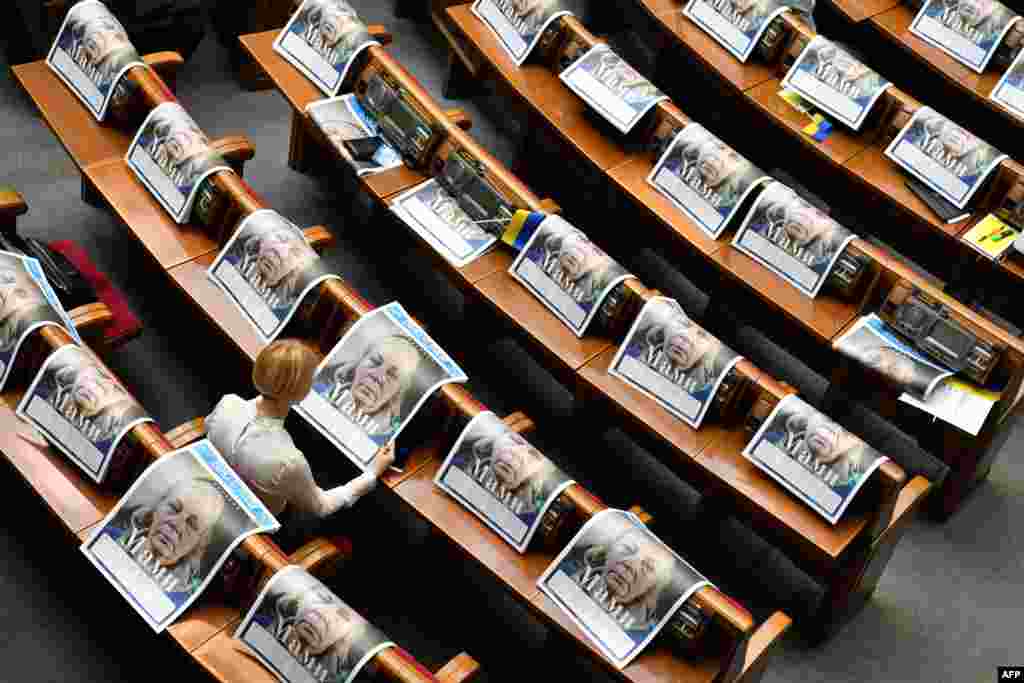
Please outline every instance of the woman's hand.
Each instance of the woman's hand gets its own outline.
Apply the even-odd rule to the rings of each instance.
[[[396,457],[395,450],[394,441],[392,441],[378,451],[373,462],[373,470],[377,477],[381,477],[394,462]]]

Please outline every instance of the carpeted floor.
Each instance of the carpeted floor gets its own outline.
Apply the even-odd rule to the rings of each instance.
[[[1021,632],[1014,626],[1024,604],[1024,539],[1012,520],[1024,518],[1024,469],[1019,457],[1024,434],[1012,434],[989,480],[948,524],[918,521],[899,547],[870,605],[831,642],[813,649],[790,637],[766,673],[767,682],[991,681],[998,665],[1020,664]],[[4,163],[0,181],[20,189],[32,209],[21,225],[33,237],[77,240],[125,293],[145,325],[144,333],[108,360],[164,429],[206,412],[224,392],[251,393],[241,372],[231,372],[227,347],[183,305],[179,295],[147,261],[113,216],[80,202],[77,171],[4,69],[0,79],[0,142]],[[9,475],[0,488],[10,512],[0,534],[0,678],[15,681],[119,681],[201,675],[165,638],[154,637],[63,537],[32,495]],[[484,576],[432,542],[423,525],[411,520],[411,513],[384,495],[376,495],[337,523],[355,536],[357,560],[335,588],[406,648],[434,667],[464,649],[483,661],[486,681],[510,681],[545,674],[540,657],[545,630]],[[247,179],[274,207],[301,225],[327,224],[340,239],[327,257],[336,269],[376,304],[398,298],[429,314],[426,321],[450,347],[459,344],[459,330],[445,324],[459,319],[460,300],[408,238],[379,239],[370,226],[352,218],[352,202],[330,178],[309,178],[286,167],[290,109],[275,92],[244,92],[233,79],[227,53],[209,34],[179,78],[178,97],[211,137],[244,132],[256,143],[257,157],[247,166]],[[715,531],[693,524],[697,495],[650,455],[615,431],[596,439],[572,431],[569,394],[512,342],[504,340],[470,356],[471,388],[497,410],[526,409],[542,425],[537,439],[549,454],[610,504],[625,506],[638,502],[654,512],[660,527],[682,552],[723,562]],[[393,54],[440,100],[447,54],[432,25],[394,18],[390,1],[352,0],[368,22],[385,24],[394,32]],[[473,114],[473,134],[505,163],[515,163],[521,132],[500,97],[486,93],[455,103]],[[744,594],[759,615],[778,607],[799,611],[802,592],[767,588]],[[796,359],[787,380],[803,388],[817,381]],[[565,669],[577,680],[605,678],[583,664]],[[693,284],[675,281],[658,285],[678,296]],[[731,592],[745,593],[725,568],[719,570]],[[574,178],[566,173],[558,192],[572,195]],[[329,467],[319,475],[329,480],[352,474]],[[747,561],[750,572],[760,572],[757,559]]]

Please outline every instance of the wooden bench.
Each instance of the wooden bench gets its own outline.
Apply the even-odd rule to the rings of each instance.
[[[847,564],[869,561],[857,548],[870,545],[890,527],[903,528],[930,487],[922,477],[908,485],[901,469],[892,462],[879,474],[877,487],[863,493],[868,502],[861,514],[850,514],[837,530],[795,502],[789,494],[739,456],[748,436],[741,425],[709,426],[695,432],[673,419],[649,399],[606,374],[617,347],[616,339],[598,332],[578,339],[507,274],[512,255],[500,248],[462,268],[454,268],[427,246],[433,261],[476,308],[465,316],[480,328],[475,309],[497,316],[529,339],[555,375],[576,392],[581,403],[625,415],[633,428],[673,449],[672,465],[730,502],[754,520],[831,587],[833,603],[823,614],[825,624],[846,613],[840,608],[852,594],[848,586],[840,586],[838,578],[855,572]],[[437,107],[417,89],[417,102],[438,127],[446,128],[446,134],[424,166],[436,168],[455,151],[481,163],[489,180],[520,208],[539,210],[546,205],[466,133],[436,113]],[[304,106],[295,106],[295,69],[275,56],[271,48],[272,36],[266,33],[242,37],[243,43],[256,62],[260,63],[293,105],[293,117],[302,117],[293,130],[314,131],[301,145],[319,144],[321,156],[333,149],[303,113]],[[746,361],[740,367],[741,376],[775,403],[789,392]],[[626,327],[647,298],[655,294],[633,278],[627,285],[631,302],[624,305],[620,328]],[[369,177],[359,179],[366,194],[383,209],[396,193],[382,193]],[[408,77],[392,60],[372,62],[365,69],[384,68]],[[895,520],[892,515],[902,495],[906,494]],[[357,85],[367,76],[363,72],[353,78]],[[893,545],[900,532],[887,535]],[[715,451],[715,458],[703,457]]]
[[[89,481],[56,449],[39,445],[32,439],[24,437],[26,426],[13,412],[29,383],[50,353],[75,341],[61,328],[47,327],[36,331],[26,343],[25,354],[14,369],[21,381],[10,385],[0,398],[0,450],[6,462],[39,497],[70,535],[72,542],[83,542],[117,503],[119,495],[111,489],[111,481],[101,487]],[[215,680],[227,683],[276,680],[272,674],[257,663],[231,635],[259,590],[239,594],[211,590],[166,631]],[[288,564],[297,564],[314,573],[328,573],[349,555],[350,546],[322,538],[311,541],[290,555],[286,555],[267,535],[254,535],[243,541],[242,551],[263,569],[263,581]],[[459,655],[434,678],[406,652],[396,647],[377,654],[370,666],[394,683],[429,683],[437,681],[457,683],[471,679],[479,666],[466,654]],[[139,473],[144,466],[182,446],[165,437],[154,423],[135,426],[125,437],[120,448],[130,449],[124,474],[129,478]],[[79,328],[81,333],[87,333],[89,324]],[[443,671],[452,671],[451,675],[442,676]]]
[[[562,84],[555,73],[571,59],[565,52],[581,53],[597,41],[574,17],[561,20],[562,36],[551,41],[559,53],[517,69],[482,23],[470,14],[467,4],[447,9],[448,23],[458,32],[461,52],[474,51],[479,75],[483,65],[530,107],[588,166],[609,179],[612,185],[660,222],[680,250],[703,255],[731,289],[739,285],[755,296],[754,305],[779,310],[790,327],[799,330],[825,351],[864,313],[878,310],[889,297],[909,286],[940,301],[954,318],[986,340],[1006,350],[996,371],[1006,382],[1007,387],[980,435],[972,439],[954,427],[929,421],[923,430],[905,419],[914,436],[933,447],[928,449],[954,469],[936,497],[937,513],[948,516],[985,474],[1007,434],[1006,417],[1017,411],[1017,390],[1024,378],[1024,342],[944,293],[894,256],[867,241],[856,238],[849,250],[867,259],[869,272],[851,300],[824,293],[811,301],[780,281],[777,276],[732,248],[726,239],[714,242],[644,181],[654,164],[656,153],[634,150],[605,135],[585,112],[586,105]],[[689,120],[672,102],[657,104],[645,133],[646,149],[658,148]],[[880,377],[837,361],[838,353],[825,353],[835,392],[829,400],[841,400],[844,385],[861,383],[878,389]],[[898,417],[908,411],[900,406],[895,388],[883,385],[882,396],[869,397],[880,412]],[[727,288],[712,287],[709,291],[724,292]]]
[[[86,181],[131,230],[161,268],[217,329],[251,362],[263,346],[252,330],[205,274],[216,253],[216,246],[225,243],[239,219],[265,205],[237,174],[221,172],[210,177],[217,203],[224,206],[207,214],[217,217],[215,225],[176,225],[140,185],[120,156],[87,165],[84,170]],[[506,588],[592,656],[625,680],[756,681],[762,676],[768,655],[789,624],[789,618],[779,612],[759,627],[749,614],[715,589],[702,589],[693,600],[712,617],[713,629],[707,650],[692,661],[675,656],[666,646],[652,647],[623,672],[618,672],[586,642],[584,636],[544,602],[533,584],[546,564],[554,557],[553,551],[528,564],[536,571],[526,583],[503,581]],[[311,346],[324,354],[332,347],[345,324],[372,309],[354,290],[338,280],[322,283],[290,325],[290,331],[305,330]],[[465,521],[457,531],[488,540],[486,545],[461,547],[497,576],[503,576],[506,567],[522,563],[520,554],[499,541],[481,523]],[[389,472],[383,482],[430,522],[426,512],[404,496],[400,485],[417,477],[429,465],[439,466],[445,448],[416,448],[401,474]],[[468,419],[485,409],[461,387],[448,385],[440,390],[434,405]],[[567,495],[577,509],[587,510],[595,499],[579,487],[572,487]],[[316,227],[306,232],[314,246],[323,246],[331,238],[325,231]],[[443,503],[434,512],[455,515],[467,515],[452,501],[442,497]],[[244,144],[238,143],[238,159],[251,157]],[[452,128],[458,128],[459,119],[439,114]],[[199,433],[195,424],[181,429],[181,434]],[[176,250],[168,254],[163,248],[169,240]],[[160,103],[159,98],[148,102],[149,110]],[[158,94],[166,91],[154,86],[147,91]],[[445,528],[444,534],[456,533],[452,528]]]

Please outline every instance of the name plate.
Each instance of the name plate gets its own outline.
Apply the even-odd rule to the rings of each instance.
[[[780,401],[742,453],[745,457],[831,523],[836,525],[855,496],[871,475],[887,458],[796,396],[790,395]]]
[[[910,26],[911,33],[948,54],[954,59],[978,73],[983,72],[1008,31],[1020,17],[996,0],[992,0],[951,3],[944,0],[926,0]]]
[[[669,98],[628,64],[606,44],[597,44],[559,75],[561,80],[622,133],[628,133],[647,112],[659,102]]]
[[[280,525],[259,500],[246,486],[208,441],[203,441],[162,457],[144,472],[81,547],[82,552],[156,632],[160,632],[175,621],[203,592],[227,558],[249,535],[277,531]]]
[[[225,293],[232,304],[253,327],[264,342],[273,341],[289,322],[309,292],[326,280],[341,278],[327,272],[323,263],[307,242],[302,230],[273,210],[259,210],[245,217],[232,237],[207,270],[207,276]]]
[[[990,174],[1006,156],[990,145],[929,107],[921,107],[887,148],[885,154],[905,170],[926,184],[958,208],[963,209]]]
[[[613,359],[609,372],[658,402],[662,407],[694,429],[699,428],[724,378],[742,358],[691,320],[676,301],[665,297],[656,297],[647,302]]]
[[[855,236],[818,209],[805,201],[785,185],[772,181],[757,199],[733,240],[733,246],[778,275],[808,297],[815,298],[828,277],[836,261]]]
[[[402,156],[381,139],[379,146],[371,158],[365,159],[355,159],[344,143],[349,140],[380,136],[379,126],[374,118],[366,112],[354,94],[348,94],[343,96],[317,101],[309,104],[305,110],[317,127],[321,130],[336,152],[354,168],[358,176],[374,174],[402,166]]]
[[[102,2],[95,0],[83,0],[72,7],[68,12],[47,57],[46,63],[72,91],[99,122],[104,119],[112,101],[124,94],[122,78],[131,68],[145,65],[133,46],[123,26]]]
[[[470,11],[481,20],[495,35],[502,46],[518,67],[526,61],[546,29],[560,17],[571,14],[570,10],[562,9],[559,0],[475,0]]]
[[[325,585],[299,566],[289,565],[277,572],[267,583],[246,616],[235,631],[234,637],[244,643],[264,666],[285,683],[351,683],[370,660],[383,650],[395,645],[380,630],[370,624],[337,596]]]
[[[1016,57],[1011,65],[1001,78],[991,93],[990,98],[1018,117],[1024,119],[1024,50],[1020,50]]]
[[[273,43],[273,49],[301,72],[328,96],[334,96],[339,92],[352,65],[360,54],[371,45],[380,45],[370,35],[366,27],[350,4],[344,0],[305,0]]]
[[[806,47],[782,81],[781,86],[795,91],[854,130],[858,130],[880,96],[890,87],[891,83],[834,43],[817,35]]]
[[[571,619],[616,668],[623,669],[636,658],[682,605],[697,591],[712,584],[661,541],[628,512],[606,509],[593,516],[539,578],[537,584],[543,594]]]
[[[775,18],[792,7],[795,3],[782,0],[691,0],[682,13],[742,62],[746,62],[756,47],[766,29]]]
[[[311,392],[297,407],[297,411],[362,470],[366,469],[378,450],[396,438],[415,415],[429,396],[445,384],[468,381],[465,373],[408,314],[399,303],[391,303],[360,318],[338,342],[316,370]]]
[[[391,211],[422,238],[447,261],[458,268],[464,267],[489,251],[498,240],[494,235],[485,230],[486,224],[474,221],[459,205],[458,201],[443,188],[437,181],[432,179],[398,196],[390,205]]]

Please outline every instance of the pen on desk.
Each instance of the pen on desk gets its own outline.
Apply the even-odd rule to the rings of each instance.
[[[992,242],[998,242],[1015,233],[1011,228],[1007,228],[998,235],[993,238]]]

